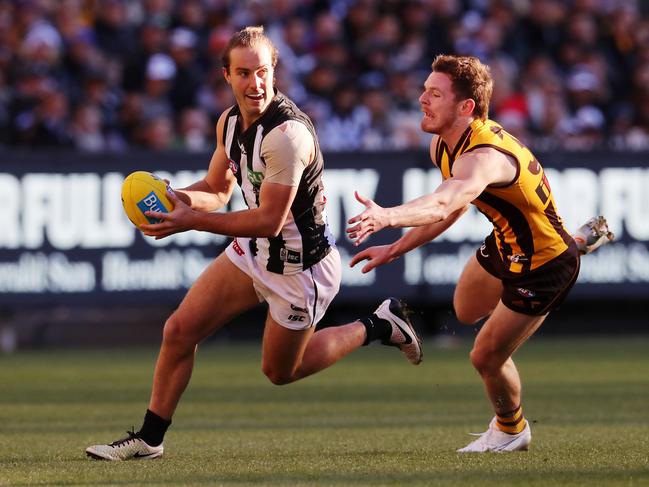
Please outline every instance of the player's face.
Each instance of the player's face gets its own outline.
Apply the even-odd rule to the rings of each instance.
[[[438,134],[446,128],[452,127],[457,116],[458,108],[458,102],[452,89],[451,79],[445,73],[432,72],[427,79],[424,85],[424,91],[419,99],[421,109],[424,115],[421,121],[421,127],[424,132]]]
[[[274,95],[274,87],[273,80],[274,74],[270,49],[264,43],[253,47],[235,47],[230,53],[230,71],[224,73],[227,81],[230,85],[238,105],[247,124],[254,122],[268,107]]]

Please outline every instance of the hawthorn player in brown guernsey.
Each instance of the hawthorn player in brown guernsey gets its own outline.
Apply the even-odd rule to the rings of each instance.
[[[454,296],[454,306],[459,321],[470,325],[487,318],[476,338],[469,358],[481,376],[495,415],[486,432],[459,452],[514,451],[527,449],[531,441],[531,431],[521,409],[521,381],[511,355],[540,327],[549,312],[560,304],[577,279],[581,254],[611,238],[603,219],[594,219],[580,229],[580,247],[566,230],[557,212],[551,189],[540,164],[529,150],[494,121],[487,118],[493,83],[488,68],[475,57],[438,56],[432,64],[432,71],[425,83],[420,102],[424,114],[421,124],[423,131],[435,134],[431,142],[431,159],[441,170],[444,180],[434,192],[397,207],[385,208],[357,194],[357,198],[367,209],[349,220],[348,234],[358,246],[371,234],[387,227],[414,227],[393,244],[371,247],[358,253],[351,261],[351,265],[367,260],[363,272],[392,261],[409,251],[434,239],[448,228],[473,204],[493,223],[493,231],[466,265],[458,281]]]
[[[495,243],[500,251],[500,256],[506,270],[517,273],[536,269],[566,251],[573,241],[557,215],[556,208],[549,184],[541,166],[534,156],[528,149],[496,123],[490,120],[475,119],[462,136],[457,145],[459,150],[452,154],[441,136],[436,138],[434,162],[438,165],[445,180],[453,177],[453,164],[461,155],[481,148],[493,148],[517,162],[515,179],[511,183],[486,188],[472,203],[493,223]]]

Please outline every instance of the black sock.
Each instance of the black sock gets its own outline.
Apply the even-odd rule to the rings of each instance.
[[[389,338],[392,332],[392,326],[389,321],[378,317],[375,313],[367,317],[357,320],[363,323],[366,329],[366,338],[363,344],[364,347],[371,342],[378,339],[385,340]]]
[[[164,436],[171,423],[171,420],[165,420],[153,412],[147,409],[142,426],[137,435],[150,446],[159,446],[163,441]]]

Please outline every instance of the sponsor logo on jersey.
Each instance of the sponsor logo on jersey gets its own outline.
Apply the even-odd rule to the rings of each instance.
[[[489,256],[489,255],[486,251],[486,244],[482,244],[479,250],[482,257],[488,258]]]
[[[254,171],[249,170],[247,174],[248,179],[254,188],[257,189],[260,187],[264,177],[264,175],[262,172]]]
[[[292,304],[290,304],[291,309],[294,311],[305,313],[308,313],[308,310],[305,308],[298,307]]]
[[[239,169],[237,162],[232,159],[228,159],[228,166],[230,170],[231,170],[233,174],[237,174],[237,173]]]
[[[153,211],[165,213],[169,212],[168,210],[160,200],[154,191],[151,191],[148,195],[137,203],[138,207],[143,213],[147,211]],[[150,224],[160,223],[162,220],[149,217],[145,215],[145,216]]]
[[[509,259],[512,263],[516,263],[525,262],[529,261],[529,258],[523,254],[514,254],[509,257]]]
[[[289,263],[297,264],[302,261],[300,252],[284,248],[282,248],[279,253],[279,257],[281,261]]]

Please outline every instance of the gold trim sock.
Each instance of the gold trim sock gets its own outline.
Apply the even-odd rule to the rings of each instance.
[[[516,409],[510,412],[501,414],[496,414],[496,425],[498,429],[508,434],[514,435],[523,431],[526,425],[526,421],[523,415],[521,406],[518,406]]]

